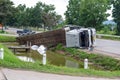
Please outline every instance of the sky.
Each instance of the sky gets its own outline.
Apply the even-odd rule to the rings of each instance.
[[[110,16],[106,18],[109,20],[113,20],[112,14],[109,13],[113,12],[110,10],[106,11],[110,14]]]
[[[56,9],[55,10],[60,16],[61,14],[64,20],[65,18],[64,14],[67,9],[68,1],[70,0],[12,0],[10,1],[14,1],[13,2],[15,5],[16,6],[20,4],[24,4],[28,7],[35,6],[35,4],[39,1],[40,1],[47,4],[51,4],[55,5]],[[114,19],[112,17],[111,11],[113,10],[109,10],[106,12],[111,14],[111,15],[106,19],[111,20]]]
[[[111,9],[109,11],[108,9],[106,13],[109,13],[110,15],[110,16],[106,18],[109,20],[113,20],[112,13],[113,5],[111,5]]]

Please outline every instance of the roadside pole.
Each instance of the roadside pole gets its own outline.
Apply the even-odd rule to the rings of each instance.
[[[0,59],[4,59],[4,49],[2,47],[0,50]]]

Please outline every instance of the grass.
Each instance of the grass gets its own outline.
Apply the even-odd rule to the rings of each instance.
[[[1,30],[0,29],[0,33],[4,34],[6,32]]]
[[[120,41],[120,37],[116,37],[108,36],[102,36],[103,40],[104,39],[116,40]]]
[[[14,55],[13,54],[8,48],[1,44],[0,43],[0,48],[4,48],[4,60],[0,60],[0,66],[3,67],[11,68],[24,69],[37,71],[50,73],[61,74],[71,75],[80,76],[89,76],[102,77],[106,77],[111,78],[120,77],[120,72],[119,70],[113,71],[95,70],[91,69],[85,70],[83,68],[77,69],[69,68],[60,66],[60,67],[53,65],[52,65],[48,63],[48,64],[44,66],[41,62],[37,61],[33,63],[29,62],[24,62],[20,60]],[[115,60],[110,58],[110,61],[109,58],[105,60],[108,60],[106,61],[102,58],[104,57],[99,57],[99,59],[97,56],[92,54],[93,55],[88,55],[84,52],[79,51],[77,49],[71,48],[65,48],[60,46],[62,45],[58,45],[54,50],[54,51],[57,50],[63,50],[67,52],[68,53],[72,54],[72,56],[76,56],[76,54],[78,58],[79,57],[81,59],[83,59],[87,57],[89,60],[94,61],[94,59],[98,58],[98,59],[94,62],[92,63],[96,63],[94,64],[99,63],[105,61],[104,64],[106,64],[106,62],[112,64],[114,66],[119,67],[119,65],[116,66],[116,64],[114,64],[111,62]],[[3,36],[1,37],[0,35],[0,40],[3,40],[5,42],[15,41],[15,37],[14,36],[12,40],[11,41],[11,37]],[[79,52],[79,56],[78,53],[78,51]],[[102,61],[99,61],[100,60]]]
[[[0,42],[15,42],[16,41],[16,37],[12,36],[4,36],[0,35]]]
[[[71,75],[80,76],[88,76],[103,77],[107,77],[111,78],[109,77],[113,78],[116,77],[120,77],[120,71],[99,71],[91,69],[85,70],[83,68],[79,69],[75,69],[71,68],[63,67],[62,66],[60,67],[48,64],[46,65],[42,65],[41,62],[37,61],[34,63],[28,62],[24,62],[20,60],[14,55],[13,54],[10,50],[1,44],[0,43],[0,48],[4,48],[4,55],[5,53],[4,58],[4,60],[0,60],[0,66],[2,67],[13,68],[24,69],[37,71],[44,72],[52,73],[61,74]]]
[[[78,50],[74,48],[66,48],[61,45],[58,45],[57,47],[53,49],[53,51],[57,50],[61,50],[65,52],[65,54],[70,56],[80,61],[84,61],[85,58],[88,58],[89,62],[92,63],[91,67],[96,67],[96,69],[105,70],[112,70],[110,71],[120,70],[120,66],[119,68],[120,64],[120,60],[115,59],[111,57],[105,56],[98,54],[92,54],[94,53],[89,54],[85,52],[80,50],[81,49]]]
[[[3,30],[4,31],[0,30],[0,34],[8,34],[8,32],[7,32]]]

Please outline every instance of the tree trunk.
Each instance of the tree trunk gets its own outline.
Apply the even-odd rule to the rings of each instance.
[[[117,28],[117,34],[120,35],[120,25],[118,23]]]

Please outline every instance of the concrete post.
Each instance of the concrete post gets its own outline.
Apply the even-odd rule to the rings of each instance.
[[[43,65],[46,65],[46,53],[44,53],[43,56]]]
[[[84,69],[88,69],[88,59],[84,59]]]
[[[29,44],[28,45],[28,40],[26,46],[27,48]]]
[[[4,59],[4,49],[2,47],[0,50],[0,59]]]

